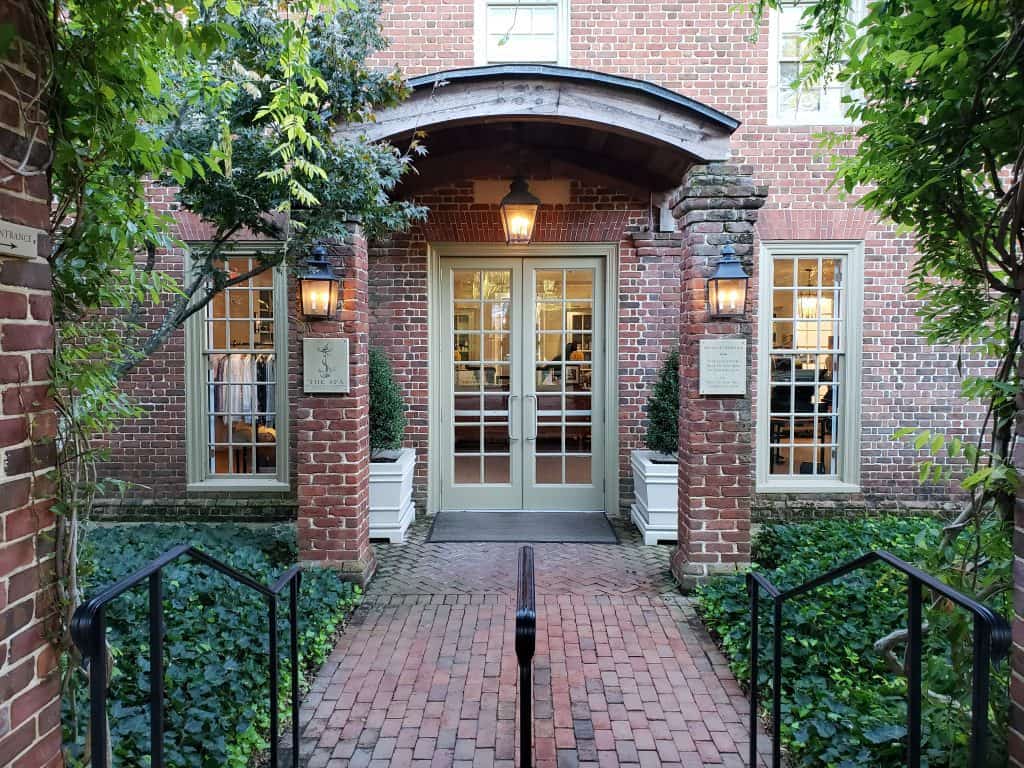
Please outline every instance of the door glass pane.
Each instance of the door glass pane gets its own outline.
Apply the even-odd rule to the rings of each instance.
[[[483,305],[484,321],[484,330],[509,331],[510,327],[510,307],[509,302],[488,302]]]
[[[506,455],[500,456],[486,455],[484,459],[484,482],[488,484],[509,484],[511,481],[510,466],[510,456]]]
[[[454,482],[458,484],[509,483],[510,458],[509,405],[511,341],[511,270],[455,269],[452,276],[453,296],[450,310],[452,327],[453,413],[451,440]]]
[[[535,358],[535,387],[538,394],[534,476],[537,484],[569,485],[574,484],[592,484],[592,404],[590,394],[593,380],[594,324],[593,304],[595,287],[595,269],[566,269],[562,270],[539,270],[534,274]]]
[[[480,484],[480,456],[455,455],[454,460],[454,482],[457,484]]]

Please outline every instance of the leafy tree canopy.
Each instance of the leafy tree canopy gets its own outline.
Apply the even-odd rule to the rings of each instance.
[[[375,110],[395,103],[406,94],[400,74],[370,69],[366,59],[386,45],[378,25],[376,0],[293,1],[283,7],[272,0],[162,3],[121,0],[69,0],[54,11],[51,133],[55,149],[51,172],[56,200],[53,220],[55,305],[58,321],[86,319],[101,306],[132,331],[143,302],[155,303],[159,295],[173,295],[158,329],[114,357],[118,376],[153,352],[181,323],[227,284],[247,279],[251,275],[230,276],[220,269],[219,253],[228,240],[244,231],[280,239],[293,261],[314,241],[343,238],[346,221],[361,220],[369,230],[400,229],[423,211],[389,196],[411,159],[390,146],[356,139],[337,140],[331,135],[336,122],[370,120]],[[168,220],[149,209],[146,192],[154,182],[177,188],[182,206],[212,223],[217,235],[208,249],[193,259],[194,270],[179,283],[154,267],[153,249],[174,245]]]
[[[404,151],[358,138],[335,139],[336,123],[372,120],[375,111],[403,99],[406,89],[399,72],[373,69],[368,60],[386,44],[378,25],[379,0],[36,0],[24,39],[0,27],[0,68],[18,92],[23,121],[52,147],[46,158],[33,153],[4,169],[4,175],[48,179],[52,191],[51,262],[57,338],[53,370],[55,396],[60,413],[57,558],[64,618],[68,619],[78,600],[79,517],[87,514],[94,494],[108,495],[111,484],[96,477],[97,436],[106,435],[140,410],[119,388],[120,379],[225,287],[252,276],[226,273],[220,253],[233,236],[246,232],[281,240],[282,252],[262,257],[255,271],[300,258],[313,241],[338,239],[346,234],[345,223],[357,219],[371,232],[400,229],[424,213],[419,207],[392,199],[393,190],[419,148],[414,140]],[[158,249],[178,247],[171,220],[148,205],[154,191],[162,190],[214,226],[215,239],[192,259],[193,268],[183,276],[161,270]],[[22,77],[17,61],[33,55],[45,61],[45,76],[35,84]]]
[[[929,454],[920,464],[921,480],[948,480],[960,460],[967,469],[961,483],[970,501],[946,526],[925,567],[965,591],[991,601],[1011,588],[1011,525],[1019,468],[1014,466],[1015,421],[1020,421],[1021,307],[1024,273],[1024,5],[1018,0],[872,0],[862,19],[853,19],[854,0],[811,0],[804,13],[808,66],[798,88],[817,88],[833,77],[849,88],[846,107],[851,126],[822,137],[834,151],[836,180],[842,190],[913,236],[917,251],[909,285],[920,301],[921,329],[930,342],[957,345],[979,352],[991,363],[963,380],[964,396],[986,404],[987,414],[972,441],[907,425],[897,435],[913,435],[914,445]],[[970,635],[970,625],[961,617],[958,629],[943,627],[943,636],[953,642],[951,665],[960,683],[944,692],[958,706],[968,706],[970,665],[961,639]],[[906,640],[906,632],[895,632],[880,640],[875,649],[890,654]],[[756,19],[782,0],[755,0],[752,5]],[[929,672],[930,695],[944,688]],[[1003,672],[994,688],[1006,688]]]

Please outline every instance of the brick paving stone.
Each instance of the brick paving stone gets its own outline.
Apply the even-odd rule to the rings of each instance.
[[[427,544],[430,519],[418,520],[404,545],[377,544],[378,573],[311,689],[300,716],[303,768],[352,768],[388,765],[398,768],[515,768],[518,762],[518,673],[514,651],[514,593],[518,544]],[[617,522],[620,545],[535,544],[538,628],[534,673],[534,751],[536,768],[610,768],[614,766],[746,766],[746,702],[724,659],[702,628],[689,599],[678,592],[669,574],[670,547],[641,547],[637,533]],[[761,734],[762,760],[770,745]]]

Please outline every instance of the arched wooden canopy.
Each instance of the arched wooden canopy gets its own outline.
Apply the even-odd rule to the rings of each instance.
[[[411,79],[412,96],[402,103],[378,113],[374,123],[340,125],[337,135],[362,134],[373,140],[390,140],[400,147],[418,131],[426,132],[427,157],[416,160],[417,173],[406,178],[403,192],[464,178],[488,175],[569,175],[598,182],[615,181],[618,187],[644,194],[677,187],[690,164],[729,159],[729,138],[740,122],[719,111],[660,86],[634,79],[566,67],[527,64],[486,66],[440,72]]]

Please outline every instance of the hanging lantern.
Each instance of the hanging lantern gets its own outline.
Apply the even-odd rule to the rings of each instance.
[[[820,317],[831,317],[833,313],[833,298],[829,296],[820,296],[817,289],[816,271],[814,267],[806,267],[807,277],[806,285],[810,287],[808,291],[800,291],[797,301],[797,308],[798,318],[802,320],[814,320]]]
[[[526,181],[521,177],[516,177],[511,184],[509,193],[503,198],[500,204],[500,212],[507,243],[511,245],[523,245],[531,243],[537,212],[541,201],[530,192]]]
[[[745,312],[747,288],[749,277],[736,257],[734,248],[730,243],[722,247],[720,259],[714,274],[707,282],[707,302],[710,314],[713,318],[741,318]]]
[[[332,319],[337,309],[340,281],[336,276],[328,259],[327,249],[320,244],[311,249],[306,261],[305,269],[298,279],[301,301],[302,313],[306,319]]]

